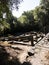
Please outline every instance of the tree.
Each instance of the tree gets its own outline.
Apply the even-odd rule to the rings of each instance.
[[[45,13],[46,11],[44,18],[45,16],[45,20],[43,21],[44,23],[45,31],[48,32],[49,30],[49,0],[41,0],[41,2],[40,6],[44,9],[45,9]]]
[[[13,16],[12,13],[12,9],[15,9],[13,8],[18,9],[18,6],[22,0],[0,0],[0,34],[2,32],[3,34],[4,31],[8,32],[5,30],[10,29],[12,28],[9,28],[13,25],[11,23],[14,22],[12,20]],[[12,21],[12,22],[11,22],[11,21]]]
[[[12,9],[15,9],[13,8],[18,9],[18,3],[19,5],[22,0],[0,0],[0,17],[1,15],[3,19],[4,13],[5,15],[5,12],[7,17],[10,12],[11,14]]]
[[[25,29],[27,31],[32,30],[34,27],[34,17],[32,11],[28,11],[23,13],[22,14],[18,19],[20,22],[22,27],[25,27],[22,29]]]
[[[4,7],[5,9],[7,7],[11,9],[12,7],[12,10],[14,6],[15,7],[18,9],[18,3],[19,5],[22,0],[0,0],[0,5]]]

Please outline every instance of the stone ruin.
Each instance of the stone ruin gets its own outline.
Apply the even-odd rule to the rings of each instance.
[[[26,45],[14,44],[13,43],[12,41],[10,45],[7,41],[2,42],[1,40],[0,45],[0,65],[28,65],[26,64],[31,65],[49,65],[49,32],[48,35],[47,33],[45,37],[43,37],[43,39],[36,44],[34,45],[36,46],[28,45],[30,46]]]

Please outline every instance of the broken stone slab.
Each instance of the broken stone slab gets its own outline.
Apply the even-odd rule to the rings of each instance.
[[[42,38],[41,37],[36,40],[39,41],[42,39]]]
[[[29,40],[23,40],[23,42],[29,42]]]
[[[35,44],[38,42],[34,41],[32,42]]]

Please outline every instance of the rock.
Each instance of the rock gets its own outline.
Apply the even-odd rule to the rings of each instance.
[[[25,62],[21,65],[31,65],[31,63],[29,62]]]
[[[38,43],[42,38],[41,37],[37,39]]]
[[[29,57],[30,56],[34,55],[34,53],[28,52]]]
[[[11,64],[11,65],[19,65],[19,61],[21,65],[31,65],[32,64],[32,65],[49,65],[49,41],[47,39],[49,39],[48,37],[49,37],[49,33],[40,41],[37,44],[35,44],[35,46],[21,45],[22,44],[22,42],[18,45],[18,44],[11,44],[11,46],[9,46],[9,42],[8,41],[5,41],[0,43],[0,59],[2,59],[2,62],[3,64],[0,64],[0,65],[4,65],[4,63],[3,63],[4,60],[5,58],[9,60],[5,60],[6,63],[6,65],[10,65]],[[16,43],[16,42],[19,43],[20,42],[14,41],[13,43]],[[8,58],[7,55],[5,54],[5,51],[8,54]],[[4,57],[4,59],[2,57]],[[16,59],[18,59],[17,61]],[[9,62],[10,64],[8,64]],[[2,44],[2,47],[1,44]],[[30,63],[32,63],[30,64]],[[28,42],[29,43],[29,42]],[[2,53],[2,54],[1,53]],[[4,53],[4,54],[3,53]],[[1,56],[2,56],[2,57]],[[17,62],[18,61],[18,62]],[[0,62],[1,63],[1,62]],[[11,63],[10,63],[11,62]]]
[[[26,61],[26,57],[29,55],[25,52],[21,52],[23,53],[20,53],[17,57],[21,63],[24,63]]]
[[[34,49],[32,47],[28,52],[29,57],[30,56],[33,56],[34,54]]]
[[[0,44],[3,46],[10,46],[12,45],[7,42],[9,41],[5,41]]]
[[[32,43],[36,44],[38,42],[35,41]]]

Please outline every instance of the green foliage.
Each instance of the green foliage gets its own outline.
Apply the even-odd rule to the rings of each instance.
[[[30,31],[30,30],[39,31],[46,32],[44,31],[48,32],[49,30],[49,0],[41,0],[40,6],[37,7],[33,10],[22,13],[22,15],[18,18],[17,18],[13,16],[11,10],[12,12],[13,6],[13,4],[16,5],[16,9],[18,9],[18,4],[23,0],[3,0],[5,1],[0,0],[0,33],[4,33],[4,31],[6,35],[6,33],[10,33],[13,34],[17,32]]]
[[[28,12],[24,12],[18,19],[19,22],[20,20],[21,25],[23,28],[24,29],[28,31],[28,30],[32,30],[34,26],[34,19],[33,12],[31,11],[26,11]]]
[[[19,5],[22,0],[0,0],[0,33],[2,34],[6,33],[4,34],[11,32],[12,28],[14,30],[17,26],[17,19],[13,17],[12,12],[13,9],[15,9],[13,8],[18,9],[18,3]],[[13,7],[13,5],[14,5],[14,6]]]
[[[3,35],[6,30],[7,32],[7,29],[10,29],[10,25],[9,22],[8,24],[6,20],[2,20],[1,22],[0,20],[0,36],[2,33]]]
[[[23,24],[27,23],[27,17],[24,15],[22,15],[22,17],[21,15],[19,19],[18,17],[18,21],[20,21],[22,25]]]
[[[9,9],[13,9],[14,8],[18,9],[18,3],[19,5],[22,0],[0,0],[0,6],[3,6],[2,9],[4,8],[5,10],[7,6]],[[16,6],[13,6],[14,5]]]
[[[49,26],[48,28],[49,24],[49,0],[41,0],[41,2],[40,6],[42,10],[41,13],[42,17],[40,19],[41,23],[42,21],[43,27],[45,30],[45,32],[49,32]],[[40,15],[40,14],[39,13],[39,15]]]

